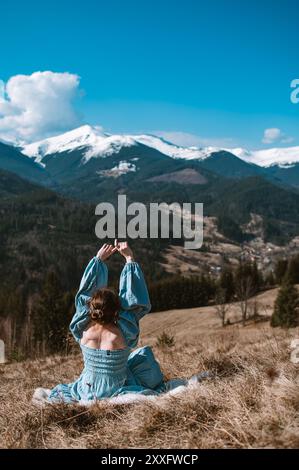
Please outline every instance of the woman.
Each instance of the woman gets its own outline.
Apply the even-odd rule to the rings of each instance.
[[[76,311],[70,325],[70,330],[80,345],[84,361],[84,369],[78,380],[70,384],[59,384],[47,394],[47,402],[67,402],[90,401],[132,392],[150,395],[155,395],[180,385],[186,385],[187,381],[183,379],[164,383],[163,375],[150,347],[143,347],[130,352],[137,345],[139,336],[139,320],[151,310],[147,287],[141,270],[138,263],[134,261],[132,251],[126,242],[120,243],[116,241],[115,246],[104,244],[97,254],[89,263],[85,270],[75,301]],[[107,288],[108,272],[105,262],[117,250],[125,259],[126,263],[120,277],[119,295]]]

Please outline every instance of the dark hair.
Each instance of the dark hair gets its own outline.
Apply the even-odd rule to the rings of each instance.
[[[93,296],[89,302],[90,316],[91,320],[102,325],[107,324],[116,323],[118,318],[119,310],[121,309],[121,305],[119,297],[115,291],[111,289],[107,288],[101,288],[95,292]]]

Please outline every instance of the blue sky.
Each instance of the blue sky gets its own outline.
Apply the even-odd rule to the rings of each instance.
[[[20,74],[29,75],[37,71],[67,72],[79,75],[81,94],[75,101],[80,114],[80,121],[103,126],[108,132],[159,132],[187,144],[221,144],[229,146],[246,146],[252,148],[282,145],[299,145],[299,106],[290,102],[290,82],[299,76],[299,63],[298,56],[299,32],[298,21],[299,5],[297,0],[211,0],[206,2],[193,0],[110,1],[90,0],[72,2],[64,0],[45,2],[15,0],[1,4],[0,42],[1,46],[0,77],[5,83],[13,76]],[[265,129],[276,129],[272,136],[262,142]]]

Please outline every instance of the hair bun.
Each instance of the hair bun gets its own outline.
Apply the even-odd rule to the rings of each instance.
[[[91,319],[95,321],[99,321],[102,318],[103,314],[103,310],[101,309],[93,308],[91,311]]]
[[[101,288],[96,291],[93,296],[88,302],[90,319],[92,321],[98,323],[102,325],[106,325],[116,323],[118,319],[118,315],[121,308],[120,300],[118,294],[114,291],[108,288]]]

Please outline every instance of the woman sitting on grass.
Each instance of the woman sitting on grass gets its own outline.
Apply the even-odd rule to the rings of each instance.
[[[140,267],[134,260],[132,251],[126,242],[119,243],[115,242],[115,246],[104,244],[97,254],[89,263],[85,270],[75,301],[76,311],[70,325],[70,330],[80,345],[84,361],[84,369],[79,379],[70,384],[60,384],[51,390],[37,389],[36,394],[40,396],[40,391],[44,390],[47,401],[54,403],[61,402],[67,402],[90,401],[130,393],[136,393],[148,395],[155,395],[181,385],[185,385],[189,382],[184,379],[165,382],[159,365],[154,356],[150,346],[142,347],[131,352],[132,348],[136,347],[139,337],[139,320],[150,311],[151,307],[147,287]],[[120,277],[119,295],[107,287],[108,275],[107,267],[104,261],[117,251],[124,257],[126,262]]]

